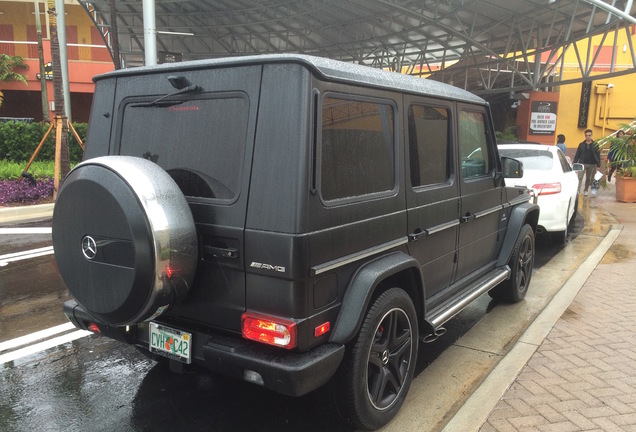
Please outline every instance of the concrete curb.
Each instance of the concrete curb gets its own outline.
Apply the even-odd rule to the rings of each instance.
[[[620,225],[614,225],[596,248],[565,284],[523,334],[511,350],[490,373],[484,381],[473,393],[444,428],[442,432],[465,431],[475,431],[479,430],[507,390],[515,380],[522,369],[542,343],[558,320],[569,306],[610,247],[624,228]]]
[[[29,206],[13,207],[8,207],[0,208],[0,224],[15,223],[20,223],[49,218],[52,216],[54,203],[42,204]]]

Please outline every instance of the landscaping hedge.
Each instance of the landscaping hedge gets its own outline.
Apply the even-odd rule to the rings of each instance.
[[[49,124],[20,122],[8,121],[10,122],[0,123],[0,159],[16,162],[28,162],[40,142],[48,129]],[[55,129],[50,132],[35,161],[50,161],[54,160],[55,154]],[[68,140],[69,150],[69,157],[72,164],[78,163],[82,159],[83,152],[71,131],[69,130]],[[87,123],[73,123],[73,126],[82,140],[85,140],[87,127]]]

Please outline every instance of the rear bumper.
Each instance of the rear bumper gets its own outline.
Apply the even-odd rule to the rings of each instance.
[[[165,323],[170,326],[174,326],[193,334],[192,363],[234,378],[245,380],[246,371],[259,374],[265,387],[280,393],[292,396],[301,396],[325,385],[338,369],[344,355],[344,345],[326,343],[304,353],[291,352],[245,340],[241,338],[215,333],[207,333],[187,328],[180,324]],[[89,323],[96,323],[103,336],[148,349],[148,323],[141,323],[136,326],[127,328],[113,327],[95,320],[74,299],[64,303],[64,314],[77,328],[86,329]]]

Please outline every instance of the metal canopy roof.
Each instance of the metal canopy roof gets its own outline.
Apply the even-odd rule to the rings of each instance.
[[[617,47],[615,38],[606,35],[614,31],[631,33],[636,21],[633,0],[154,0],[157,50],[187,60],[263,53],[301,53],[416,74],[432,75],[433,79],[448,82],[480,94],[493,94],[552,86],[563,78],[555,71],[562,70],[564,49],[575,50],[581,75],[566,82],[588,81],[597,58],[590,38],[595,35],[604,35],[601,45]],[[96,23],[115,58],[118,50],[125,67],[140,66],[144,59],[143,2],[138,0],[79,1]],[[630,35],[631,64],[616,66],[614,60],[604,75],[594,75],[594,79],[636,72],[636,56]],[[587,39],[590,54],[581,51],[573,43]],[[534,54],[543,55],[544,62],[534,62]],[[115,27],[111,9],[113,5],[116,13]],[[112,43],[116,38],[118,44],[115,48]]]

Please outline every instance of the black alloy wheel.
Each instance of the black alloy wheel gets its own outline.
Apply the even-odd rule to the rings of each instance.
[[[409,296],[403,289],[391,288],[378,297],[367,312],[358,335],[352,345],[348,347],[341,374],[344,381],[344,387],[339,379],[336,384],[338,388],[336,396],[339,410],[345,415],[345,419],[358,428],[371,430],[379,428],[389,422],[397,413],[403,403],[412,381],[417,356],[418,340],[419,334],[415,309]]]
[[[534,266],[535,246],[535,237],[534,232],[531,226],[526,224],[522,228],[514,247],[509,263],[511,270],[510,278],[491,290],[488,294],[493,298],[508,302],[515,303],[524,299],[530,282]]]

